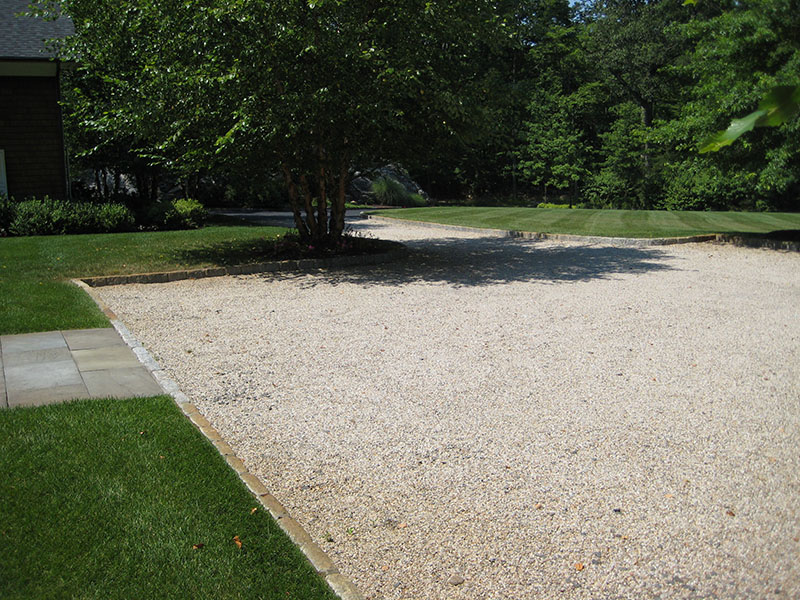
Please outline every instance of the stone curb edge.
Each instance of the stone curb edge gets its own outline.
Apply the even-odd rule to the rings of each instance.
[[[758,238],[752,238],[728,234],[708,234],[693,236],[662,238],[628,238],[593,236],[583,236],[568,234],[558,234],[460,226],[387,217],[378,215],[362,214],[366,218],[388,223],[393,223],[403,222],[412,223],[416,226],[468,232],[486,232],[502,237],[541,240],[572,241],[609,244],[618,246],[637,247],[643,247],[705,242],[726,243],[742,247],[762,248],[800,252],[800,242],[774,240]]]
[[[256,476],[249,472],[241,459],[237,457],[231,447],[181,390],[176,382],[168,376],[158,363],[127,328],[85,282],[80,280],[72,280],[74,284],[83,289],[109,318],[112,325],[166,394],[170,395],[186,417],[212,444],[258,501],[269,513],[280,528],[299,549],[315,570],[337,596],[342,600],[365,600],[363,596],[349,578],[342,574],[330,558],[313,540],[310,536],[281,503],[273,496]]]
[[[84,283],[91,287],[96,287],[137,283],[164,283],[183,280],[234,275],[244,275],[262,273],[289,272],[310,272],[325,268],[333,268],[381,264],[396,260],[408,254],[406,247],[398,242],[383,241],[394,247],[388,251],[383,253],[324,258],[277,261],[220,267],[162,272],[90,277],[80,278]]]

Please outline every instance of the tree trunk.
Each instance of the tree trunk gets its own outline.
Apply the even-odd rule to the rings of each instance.
[[[318,235],[318,240],[322,243],[327,236],[328,221],[327,208],[327,189],[326,182],[327,174],[324,166],[320,166],[318,177],[318,191],[317,222],[320,228]]]
[[[311,240],[316,243],[320,243],[320,239],[319,227],[314,215],[313,206],[313,199],[312,192],[307,179],[306,175],[301,175],[300,178],[301,189],[303,194],[306,217],[306,221],[310,234]]]
[[[153,173],[150,178],[150,203],[153,204],[158,200],[159,190],[159,178],[157,173]]]
[[[332,202],[329,229],[331,239],[335,241],[343,235],[345,224],[345,205],[348,167],[346,159],[341,159],[340,164],[337,195]]]
[[[102,199],[102,190],[100,180],[100,170],[96,169],[94,170],[95,186],[96,192],[98,199]]]
[[[103,196],[103,200],[107,203],[110,199],[110,193],[108,179],[108,171],[105,167],[102,171]]]
[[[311,236],[308,228],[302,217],[300,206],[300,201],[296,183],[295,183],[290,170],[286,164],[282,164],[282,170],[289,195],[294,219],[295,226],[302,242],[306,243],[310,240]]]

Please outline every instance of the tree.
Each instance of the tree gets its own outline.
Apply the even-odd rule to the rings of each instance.
[[[671,171],[692,178],[679,188],[677,178],[668,194],[683,205],[709,206],[710,199],[704,199],[703,190],[714,188],[722,190],[715,196],[724,198],[723,207],[797,210],[800,191],[800,119],[792,118],[793,97],[800,82],[800,4],[795,0],[745,0],[733,2],[700,3],[713,5],[717,12],[708,17],[695,19],[681,29],[693,48],[684,59],[679,73],[692,82],[684,87],[680,109],[675,119],[665,124],[660,135],[677,151]],[[711,149],[734,139],[726,133],[717,134],[730,123],[731,116],[750,112],[760,104],[760,109],[750,114],[744,125],[770,124],[775,126],[756,130],[722,152],[711,152],[697,156],[698,146]],[[784,105],[784,112],[774,110]]]
[[[503,17],[490,0],[402,0],[390,3],[349,0],[212,0],[198,5],[180,0],[122,0],[113,2],[92,0],[64,0],[57,4],[75,19],[77,34],[64,51],[109,87],[109,102],[102,114],[84,117],[84,125],[138,136],[137,154],[180,174],[219,164],[256,161],[283,174],[300,237],[311,244],[334,244],[343,232],[345,191],[352,165],[412,155],[480,128],[486,122],[479,64],[508,41]]]

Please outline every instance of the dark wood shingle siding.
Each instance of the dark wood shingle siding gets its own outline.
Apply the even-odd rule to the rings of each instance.
[[[19,200],[29,197],[42,197],[46,195],[55,198],[67,197],[65,164],[61,123],[58,102],[58,79],[48,77],[1,77],[0,82],[0,149],[4,149],[9,195]]]

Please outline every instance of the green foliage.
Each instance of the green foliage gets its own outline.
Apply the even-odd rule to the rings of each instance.
[[[731,144],[742,135],[757,127],[774,127],[784,124],[796,116],[800,110],[800,85],[795,86],[778,86],[771,89],[762,99],[757,110],[742,118],[733,120],[727,129],[719,132],[702,143],[699,151],[700,153],[715,152]]]
[[[14,205],[8,197],[4,195],[0,195],[0,238],[9,235],[9,229],[14,217]]]
[[[304,238],[337,237],[343,229],[343,186],[353,169],[391,160],[404,162],[428,191],[445,198],[538,197],[545,201],[551,193],[600,207],[723,206],[800,209],[800,119],[796,119],[800,65],[800,12],[796,0],[722,0],[681,4],[681,0],[519,0],[497,3],[486,0],[401,0],[397,2],[212,0],[199,9],[191,2],[120,0],[113,11],[95,0],[50,0],[43,5],[65,9],[75,20],[78,35],[64,43],[64,56],[79,65],[64,84],[65,119],[71,143],[82,149],[79,166],[110,173],[103,197],[113,199],[120,172],[134,179],[143,205],[156,201],[159,177],[178,176],[189,196],[210,202],[217,194],[229,202],[282,202],[283,197],[270,188],[277,176],[295,210],[295,223]],[[192,183],[207,175],[221,187],[203,194]],[[726,152],[709,152],[696,163],[698,145],[709,151],[725,146]],[[732,115],[748,115],[730,127]]]
[[[8,233],[15,236],[50,235],[93,233],[106,233],[128,231],[134,228],[134,217],[128,208],[120,204],[75,203],[46,197],[42,199],[32,199],[17,203],[7,203],[4,213],[9,218]]]
[[[178,198],[168,201],[159,202],[151,207],[149,217],[150,223],[160,229],[170,230],[189,229],[196,229],[203,226],[208,217],[206,209],[195,199]]]
[[[680,77],[688,77],[692,83],[684,88],[682,102],[674,120],[663,124],[659,134],[676,156],[669,161],[679,163],[697,156],[698,146],[708,151],[700,164],[713,165],[714,171],[731,180],[724,186],[736,190],[738,206],[767,210],[796,210],[800,208],[800,120],[791,116],[797,108],[795,94],[798,87],[800,68],[800,14],[796,0],[748,0],[743,2],[721,4],[724,9],[704,18],[695,19],[681,28],[681,34],[694,45],[673,71]],[[749,116],[730,124],[730,116],[744,113]],[[743,137],[738,136],[755,127],[754,131]],[[725,152],[711,152],[722,147]],[[717,3],[701,3],[712,7]]]
[[[543,209],[569,209],[573,207],[569,204],[561,204],[546,202],[542,202],[537,205],[536,208]]]
[[[66,43],[64,55],[76,61],[88,79],[79,80],[75,114],[81,131],[95,135],[115,148],[129,142],[140,160],[181,176],[222,167],[236,170],[244,163],[282,174],[295,211],[295,222],[302,237],[318,241],[327,236],[340,237],[344,227],[344,185],[353,164],[368,164],[386,156],[397,158],[430,154],[430,149],[486,129],[491,117],[482,99],[485,92],[482,68],[508,40],[502,13],[491,0],[405,0],[389,3],[367,3],[355,0],[268,2],[264,0],[211,0],[200,9],[192,2],[122,0],[111,9],[95,0],[68,0],[48,3],[65,9],[75,20],[77,35]]]
[[[731,208],[752,210],[756,208],[752,194],[752,183],[753,175],[749,176],[737,172],[729,173],[722,171],[718,165],[698,157],[694,157],[667,167],[666,172],[666,185],[660,207],[672,210],[723,210]]]
[[[371,190],[375,195],[377,203],[381,205],[407,207],[421,207],[427,204],[423,197],[415,193],[411,193],[399,182],[392,178],[382,176],[373,181]]]

